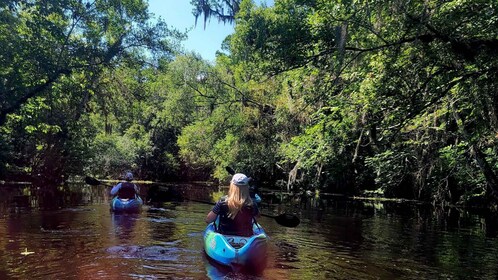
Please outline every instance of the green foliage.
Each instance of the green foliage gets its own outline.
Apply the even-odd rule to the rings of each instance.
[[[23,170],[52,183],[58,183],[63,175],[80,174],[93,153],[89,150],[97,129],[89,120],[86,114],[91,100],[95,97],[100,104],[106,104],[104,100],[111,100],[110,93],[115,97],[121,94],[112,93],[112,88],[106,85],[106,75],[118,66],[127,64],[140,70],[149,56],[143,54],[145,50],[154,55],[169,56],[171,49],[168,40],[182,37],[168,30],[162,21],[151,25],[145,1],[4,1],[0,6],[0,42],[3,47],[0,57],[2,78],[0,85],[0,126],[5,133],[4,157],[0,169],[5,171],[6,176],[12,173],[14,178],[31,174],[18,174],[17,170]],[[129,82],[130,90],[135,92],[141,84]],[[107,106],[103,111],[108,116]],[[125,127],[134,121],[129,120]]]
[[[491,30],[497,15],[492,10],[495,5],[488,1],[452,1],[439,5],[434,1],[396,2],[375,1],[370,3],[276,0],[274,8],[259,8],[247,1],[242,2],[237,19],[236,33],[231,36],[231,52],[236,62],[245,65],[259,75],[251,78],[270,76],[285,81],[274,100],[280,132],[280,161],[291,169],[297,161],[307,176],[313,178],[314,170],[328,170],[329,176],[340,170],[357,178],[375,176],[377,184],[392,194],[432,200],[458,200],[457,196],[475,188],[484,190],[483,179],[489,184],[494,176],[484,162],[496,162],[492,153],[484,152],[464,153],[452,162],[448,156],[440,157],[440,153],[446,154],[447,148],[466,141],[476,151],[493,144],[493,151],[495,141],[491,136],[496,126],[495,114],[482,114],[495,111],[494,99],[488,95],[496,81],[496,59],[489,57],[496,43],[496,30]],[[465,173],[475,173],[483,172],[469,180],[462,177]],[[336,108],[339,117],[332,117],[329,108]],[[481,154],[486,158],[478,158],[479,165],[473,157]],[[483,14],[477,13],[479,9],[489,12]],[[448,182],[454,186],[447,188]]]
[[[381,190],[385,195],[420,199],[443,203],[463,203],[478,195],[498,197],[497,155],[498,103],[495,92],[498,87],[498,61],[495,53],[498,46],[497,5],[494,1],[379,1],[278,0],[273,7],[259,7],[252,1],[192,1],[195,16],[213,17],[235,22],[235,33],[226,39],[227,54],[219,54],[214,66],[193,55],[171,56],[167,37],[182,38],[181,34],[164,29],[164,23],[150,24],[143,1],[64,2],[59,5],[10,1],[3,4],[0,42],[3,46],[0,71],[6,82],[0,83],[0,127],[5,134],[0,145],[3,174],[17,170],[41,171],[68,164],[104,176],[115,176],[124,169],[132,169],[143,177],[163,180],[213,178],[224,181],[228,176],[223,168],[228,165],[259,179],[269,186],[279,179],[293,183],[292,187],[315,188],[346,193],[357,193],[363,190]],[[70,172],[59,168],[57,175]]]
[[[114,136],[98,135],[95,140],[94,145],[92,149],[95,153],[90,170],[91,174],[95,174],[106,177],[117,177],[122,174],[116,171],[124,170],[132,170],[131,162],[134,163],[137,152],[132,140],[123,136]]]

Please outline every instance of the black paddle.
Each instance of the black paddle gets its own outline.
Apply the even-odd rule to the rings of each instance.
[[[102,185],[112,187],[114,186],[107,184],[106,184],[92,177],[86,176],[85,178],[85,182],[90,185],[95,185],[93,186]]]
[[[287,213],[284,213],[276,216],[260,213],[261,216],[263,216],[275,219],[276,222],[281,225],[287,227],[296,227],[300,224],[300,220],[299,219],[296,215]],[[228,173],[232,175],[236,173],[234,169],[229,166],[224,167]]]

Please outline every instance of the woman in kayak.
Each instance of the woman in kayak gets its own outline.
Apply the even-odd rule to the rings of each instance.
[[[126,181],[125,182],[121,182],[114,186],[110,192],[111,196],[113,196],[117,195],[119,198],[124,199],[134,199],[139,193],[139,191],[138,186],[130,182],[133,180],[133,174],[130,172],[126,172],[124,177]]]
[[[255,217],[259,217],[259,210],[256,204],[250,197],[249,184],[249,179],[245,174],[237,173],[232,178],[230,184],[228,195],[221,198],[207,215],[206,219],[206,223],[210,223],[215,221],[219,215],[219,221],[217,227],[217,231],[223,234],[243,236],[250,236],[254,233],[252,229]]]

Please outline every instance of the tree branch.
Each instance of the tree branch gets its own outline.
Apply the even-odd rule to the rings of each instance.
[[[5,123],[7,115],[15,111],[23,104],[28,100],[33,97],[51,87],[53,83],[63,75],[68,75],[73,71],[66,69],[61,69],[50,78],[46,82],[42,84],[27,88],[23,89],[23,96],[17,100],[12,104],[6,108],[0,111],[0,127]]]

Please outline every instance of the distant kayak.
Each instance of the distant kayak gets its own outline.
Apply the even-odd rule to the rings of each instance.
[[[256,224],[253,225],[253,235],[248,237],[231,235],[226,235],[216,232],[214,223],[210,223],[207,227],[204,233],[204,248],[207,255],[217,263],[237,269],[244,267],[248,267],[259,270],[264,268],[266,264],[268,241],[268,237],[263,229],[260,225]]]
[[[137,198],[131,199],[121,199],[117,197],[114,197],[111,202],[111,211],[119,213],[135,213],[140,212],[143,203],[142,199],[138,196],[135,197]]]

